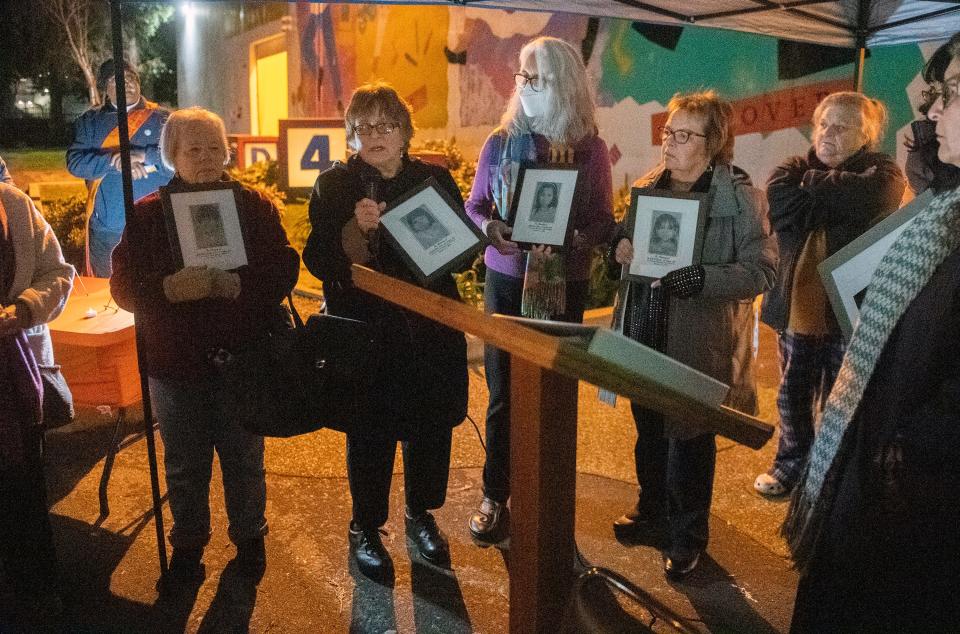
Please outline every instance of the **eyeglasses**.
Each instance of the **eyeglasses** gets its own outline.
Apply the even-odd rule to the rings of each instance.
[[[669,137],[673,136],[677,144],[684,144],[688,142],[691,136],[706,138],[705,134],[698,133],[684,129],[679,129],[675,130],[667,126],[662,126],[659,128],[661,140],[664,143]]]
[[[921,97],[924,104],[932,104],[942,95],[942,91],[936,88],[932,87],[930,89],[921,91]]]
[[[374,130],[381,135],[389,135],[399,128],[399,124],[388,122],[382,122],[375,124],[359,124],[353,126],[353,131],[359,136],[369,136]]]
[[[524,72],[518,72],[513,75],[517,88],[522,90],[524,88],[529,85],[529,86],[534,92],[538,92],[544,88],[544,80],[538,75],[529,75]]]
[[[945,79],[942,85],[943,87],[942,93],[943,105],[944,108],[948,107],[949,105],[957,95],[960,90],[960,73],[948,79]]]

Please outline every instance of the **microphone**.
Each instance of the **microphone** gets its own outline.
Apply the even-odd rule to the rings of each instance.
[[[381,187],[383,178],[379,171],[374,168],[364,169],[361,173],[361,185],[364,197],[374,201],[379,204],[380,202]],[[366,232],[368,239],[371,239],[378,233],[376,228]]]
[[[373,168],[368,168],[361,171],[361,185],[363,189],[364,197],[373,200],[378,203],[381,202],[379,196],[383,177],[377,169]]]

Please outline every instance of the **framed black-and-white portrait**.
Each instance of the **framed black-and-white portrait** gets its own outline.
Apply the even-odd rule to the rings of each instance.
[[[388,239],[423,284],[428,284],[468,262],[486,245],[487,240],[473,222],[468,218],[460,205],[456,203],[440,187],[435,179],[431,178],[390,205],[381,217],[381,224]]]
[[[510,239],[524,247],[543,244],[559,249],[563,247],[567,237],[573,200],[580,169],[572,166],[551,165],[527,165],[520,168],[509,217],[513,230]]]
[[[161,186],[160,191],[171,249],[178,267],[208,266],[225,270],[231,270],[247,264],[247,258],[243,224],[238,212],[239,186],[236,182],[216,182],[196,185]]]
[[[660,278],[674,270],[699,263],[700,259],[706,215],[703,195],[655,190],[642,190],[634,188],[631,195],[631,204],[627,221],[628,234],[633,245],[634,255],[631,264],[624,269],[624,277],[648,282]]]
[[[927,190],[908,204],[887,217],[818,265],[818,270],[843,335],[849,340],[859,319],[861,305],[876,268],[887,251],[920,211],[927,207],[933,197],[932,191]]]

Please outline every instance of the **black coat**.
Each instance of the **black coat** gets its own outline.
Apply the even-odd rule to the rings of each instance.
[[[432,176],[443,190],[462,207],[462,197],[454,180],[446,169],[414,159],[405,159],[401,170],[394,178],[382,181],[372,172],[373,168],[354,155],[346,164],[338,163],[318,176],[310,199],[309,212],[312,230],[303,253],[303,259],[309,271],[322,281],[328,310],[331,314],[366,321],[372,325],[377,342],[369,416],[362,429],[382,431],[403,440],[433,430],[450,428],[462,422],[467,412],[468,386],[465,338],[462,333],[443,326],[418,314],[402,309],[352,286],[349,260],[342,247],[341,230],[354,216],[355,204],[367,195],[372,177],[377,180],[377,198],[388,204]],[[419,285],[414,275],[386,239],[373,240],[374,257],[367,265],[395,278]],[[459,299],[453,278],[446,276],[427,289],[450,298]]]
[[[851,425],[856,427],[851,456],[842,464],[836,497],[810,561],[810,568],[799,584],[793,627],[796,632],[857,631],[865,632],[956,631],[960,624],[960,358],[960,249],[948,256],[904,313],[883,349]]]
[[[811,148],[807,155],[792,157],[773,172],[767,184],[767,194],[771,223],[779,244],[779,261],[776,286],[765,295],[761,320],[780,332],[788,326],[796,261],[810,234],[821,228],[825,229],[828,257],[864,233],[872,224],[898,209],[906,184],[902,172],[893,159],[885,154],[861,150],[833,169],[822,163]],[[826,322],[835,333],[840,334],[839,326],[828,304]]]

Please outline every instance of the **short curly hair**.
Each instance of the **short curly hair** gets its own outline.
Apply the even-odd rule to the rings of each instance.
[[[670,115],[681,110],[699,117],[703,120],[705,126],[706,144],[707,151],[713,162],[724,164],[732,164],[733,158],[735,136],[733,126],[734,118],[732,105],[720,97],[715,90],[706,90],[687,94],[676,93],[668,103],[667,110]]]
[[[815,128],[827,107],[838,106],[855,110],[859,113],[860,121],[860,132],[864,139],[864,144],[868,150],[874,151],[878,149],[883,138],[888,119],[887,109],[882,101],[865,96],[861,93],[845,91],[829,94],[818,104],[812,116],[811,122]]]
[[[361,118],[370,117],[381,115],[392,123],[399,124],[404,143],[404,151],[408,150],[415,128],[412,121],[411,108],[392,86],[384,82],[373,82],[362,85],[356,89],[346,110],[344,119],[348,144],[355,152],[359,147],[359,140],[354,129]]]

